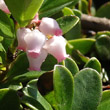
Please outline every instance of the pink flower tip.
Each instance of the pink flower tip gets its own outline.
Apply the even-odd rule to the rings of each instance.
[[[54,34],[57,36],[62,36],[62,34],[63,34],[61,29],[56,29]]]
[[[17,49],[22,51],[26,51],[25,48],[21,47],[18,46]]]
[[[66,57],[64,57],[60,59],[57,59],[58,63],[59,63],[66,59]]]
[[[40,71],[40,68],[30,67],[27,69],[30,71]]]
[[[28,56],[29,56],[33,58],[37,58],[40,54],[33,51],[29,52],[28,51]]]

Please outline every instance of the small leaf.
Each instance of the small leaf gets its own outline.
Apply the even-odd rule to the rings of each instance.
[[[55,96],[58,106],[59,110],[72,110],[73,93],[73,87],[74,83],[73,81],[73,77],[69,70],[63,66],[59,65],[56,65],[54,68],[54,73],[53,77],[54,89]]]
[[[80,18],[81,18],[82,13],[80,13],[82,12],[77,9],[73,9],[73,13]]]
[[[105,17],[109,19],[110,19],[110,15],[108,14],[108,10],[110,10],[110,2],[108,2],[104,4],[97,10],[96,15],[98,17]]]
[[[40,7],[43,2],[43,0],[14,0],[8,1],[10,0],[5,0],[6,3],[13,16],[21,26],[26,26],[29,22],[29,21],[33,19],[35,15],[38,11]]]
[[[24,89],[23,91],[25,95],[31,97],[40,103],[45,109],[46,110],[53,110],[50,105],[43,97],[38,90],[36,84],[37,86],[37,80],[35,79],[36,80],[31,80]]]
[[[11,82],[24,82],[29,80],[38,78],[39,77],[44,73],[46,72],[44,71],[31,71],[17,76],[15,76],[12,80],[11,78]]]
[[[83,54],[88,54],[86,53],[90,52],[93,47],[96,40],[91,38],[84,38],[82,39],[71,40],[67,41],[72,45],[73,45],[74,49],[80,50],[79,51]]]
[[[49,54],[46,59],[43,63],[41,67],[41,70],[48,71],[53,70],[55,64],[57,64],[57,60],[51,55]]]
[[[40,12],[39,15],[40,13],[40,18],[44,17],[45,15],[45,17],[53,15],[58,12],[66,6],[67,6],[79,0],[46,0],[46,1],[42,6],[39,12]]]
[[[13,77],[27,72],[29,70],[27,70],[29,65],[28,60],[26,54],[27,53],[23,53],[19,55],[18,55],[16,59],[12,62],[9,72],[7,73],[7,77],[11,77],[12,78]]]
[[[79,3],[79,10],[83,13],[88,14],[88,2],[85,0],[81,0]]]
[[[101,103],[99,104],[97,110],[109,110],[110,108],[110,91],[108,90],[104,91],[103,91]]]
[[[101,98],[102,85],[101,84],[101,79],[98,72],[92,69],[88,68],[81,70],[80,72],[75,75],[74,79],[75,83],[74,81],[75,85],[74,91],[73,106],[73,110],[96,110],[97,107]]]
[[[64,35],[66,33],[73,27],[78,23],[79,19],[77,16],[65,16],[63,17],[62,17],[58,19],[57,20],[58,24],[59,23],[61,29],[62,29]]]
[[[16,92],[16,91],[8,89],[9,88],[4,88],[6,89],[0,89],[0,110],[19,110],[20,106],[20,104],[18,96]]]
[[[6,52],[1,42],[0,45],[0,52]]]
[[[62,10],[62,11],[64,15],[65,16],[74,15],[73,11],[71,11],[73,10],[67,7],[64,7]]]
[[[81,25],[80,20],[75,26],[64,35],[67,40],[71,40],[81,38]]]
[[[74,57],[75,62],[80,65],[83,65],[88,62],[89,58],[83,55],[83,54],[76,50],[74,50],[72,51],[72,55],[71,55],[73,59]]]
[[[4,12],[0,10],[0,17],[1,15],[0,20],[0,36],[4,37],[13,38],[14,36],[14,28],[12,23],[9,18]]]
[[[21,102],[25,105],[31,109],[28,110],[45,110],[45,108],[36,100],[31,97],[27,96],[26,96],[22,97],[22,98]]]
[[[44,96],[47,101],[51,104],[54,109],[55,107],[55,110],[58,110],[57,105],[56,99],[55,98],[54,91],[53,91],[49,93]]]
[[[110,60],[110,37],[108,36],[100,36],[102,37],[98,37],[98,39],[97,39],[95,44],[97,53],[99,57],[103,60]]]
[[[23,87],[22,83],[18,83],[14,82],[13,84],[10,84],[8,88],[12,89],[17,91],[18,90],[22,89]]]
[[[66,58],[64,61],[64,65],[69,71],[70,69],[70,73],[71,72],[73,76],[78,72],[79,72],[79,69],[76,63],[73,59],[69,58]]]
[[[100,73],[101,71],[101,63],[98,61],[99,60],[94,57],[93,57],[85,64],[84,68],[88,68],[87,67],[94,69],[98,72]]]

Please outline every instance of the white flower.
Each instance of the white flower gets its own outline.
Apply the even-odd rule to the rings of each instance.
[[[56,20],[55,20],[51,18],[44,17],[44,19],[43,17],[39,26],[39,30],[44,34],[47,36],[48,35],[54,35],[58,36],[62,35],[62,31],[59,26]]]
[[[48,53],[47,52],[45,49],[42,49],[39,56],[36,58],[34,58],[30,56],[27,54],[27,55],[29,62],[29,70],[32,71],[40,71],[41,66],[43,62],[44,62],[46,58]]]
[[[8,13],[9,15],[10,12],[4,1],[5,0],[0,0],[0,9],[6,13]]]
[[[17,34],[18,46],[17,48],[24,51],[26,50],[26,44],[24,40],[24,38],[26,34],[31,32],[32,31],[28,28],[20,28],[17,30]]]
[[[39,56],[40,52],[40,51],[45,43],[46,39],[45,35],[44,35],[38,30],[36,29],[34,30],[28,34],[24,37],[25,43],[26,41],[28,55],[30,55],[30,56],[35,58]]]
[[[66,53],[66,49],[65,45],[66,47],[66,42],[64,38],[61,36],[53,36],[52,38],[46,41],[46,43],[43,48],[47,50],[48,52],[49,53],[54,56],[57,60],[59,62],[60,62],[65,59],[68,55]]]

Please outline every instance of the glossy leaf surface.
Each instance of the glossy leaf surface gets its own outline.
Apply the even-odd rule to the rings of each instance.
[[[78,49],[81,53],[86,54],[91,50],[96,40],[91,38],[83,38],[83,39],[69,40],[68,42],[72,45],[73,45],[75,49]]]
[[[77,16],[66,16],[62,17],[58,19],[57,20],[58,23],[63,32],[63,34],[67,33],[68,31],[78,23],[79,19]]]
[[[8,1],[10,0],[5,0],[6,3],[13,16],[21,26],[26,26],[29,22],[29,21],[33,19],[35,15],[38,11],[43,1],[44,0],[14,0]]]

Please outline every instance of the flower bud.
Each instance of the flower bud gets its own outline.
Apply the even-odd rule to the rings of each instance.
[[[60,62],[65,59],[68,55],[66,53],[66,46],[65,48],[66,44],[66,43],[65,39],[61,36],[53,36],[52,38],[46,41],[46,43],[43,48],[46,49],[47,49],[48,53],[49,53],[54,56],[57,60],[59,62]]]
[[[10,12],[4,1],[5,0],[0,0],[0,9],[6,13],[9,14]]]
[[[42,64],[45,60],[47,56],[47,51],[44,49],[42,49],[39,56],[36,58],[34,58],[30,56],[27,54],[27,55],[29,62],[29,70],[32,71],[40,71],[40,68]]]
[[[24,40],[25,40],[27,47],[27,49],[28,55],[34,58],[38,57],[41,49],[43,46],[46,40],[45,34],[44,36],[39,30],[36,29],[34,30],[25,36]]]
[[[57,22],[55,22],[57,21],[51,18],[44,17],[44,19],[43,17],[39,26],[39,30],[44,34],[47,36],[48,35],[54,35],[58,36],[62,35],[62,31],[59,26]]]
[[[25,35],[29,33],[30,32],[32,31],[28,28],[20,28],[17,30],[17,34],[18,46],[17,48],[20,50],[21,50],[25,51],[26,49],[26,44],[24,40]]]
[[[39,21],[39,17],[37,12],[34,18],[31,22],[31,25],[33,23],[37,23]]]

